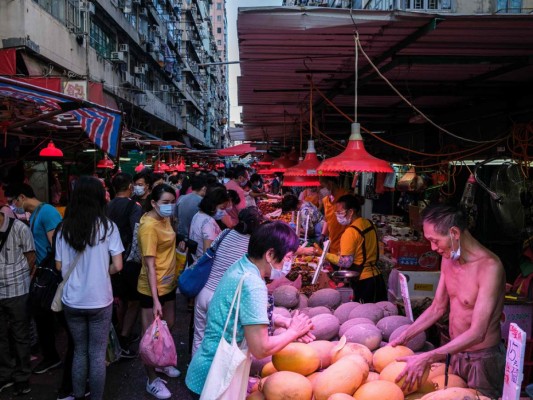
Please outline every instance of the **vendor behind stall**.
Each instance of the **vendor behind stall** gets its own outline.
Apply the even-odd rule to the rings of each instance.
[[[502,393],[505,363],[505,349],[501,342],[500,318],[503,310],[505,290],[505,273],[500,259],[476,240],[467,229],[467,221],[463,212],[454,207],[441,204],[427,207],[422,214],[424,235],[431,243],[432,249],[442,255],[440,279],[433,302],[407,330],[397,339],[391,342],[392,346],[403,344],[434,324],[449,310],[449,332],[451,341],[440,347],[424,353],[397,359],[406,362],[406,367],[397,380],[405,377],[405,388],[421,381],[425,368],[435,362],[444,360],[447,354],[451,354],[451,372],[463,378],[469,387],[479,390],[482,394],[491,398],[499,398]]]
[[[339,253],[330,253],[326,254],[326,260],[343,270],[352,270],[358,275],[350,281],[353,292],[353,300],[364,302],[377,302],[386,300],[387,292],[384,279],[376,264],[378,259],[378,241],[376,229],[371,221],[361,217],[361,202],[355,195],[344,195],[338,199],[335,205],[335,215],[338,223],[346,228],[341,236]],[[322,253],[318,246],[317,253]]]

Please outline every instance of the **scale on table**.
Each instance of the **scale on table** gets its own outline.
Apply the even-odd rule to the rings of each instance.
[[[321,273],[324,261],[325,261],[326,255],[329,249],[330,241],[328,240],[323,243],[323,252],[319,259],[311,284],[316,284]]]

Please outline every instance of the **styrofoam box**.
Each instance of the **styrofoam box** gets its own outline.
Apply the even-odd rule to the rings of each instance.
[[[401,290],[399,280],[399,273],[405,274],[408,284],[409,294],[411,298],[422,297],[428,297],[433,298],[435,294],[440,277],[440,271],[398,271],[397,269],[393,269],[390,274],[388,283],[389,291],[393,293],[397,299],[401,299]]]
[[[515,304],[505,304],[501,318],[501,333],[503,339],[507,340],[509,335],[509,327],[512,322],[516,323],[521,329],[525,331],[528,338],[531,337],[532,327],[533,304],[529,303],[518,302]]]

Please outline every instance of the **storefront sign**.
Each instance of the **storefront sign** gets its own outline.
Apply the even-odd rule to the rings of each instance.
[[[399,279],[401,294],[403,299],[406,316],[412,321],[414,321],[414,319],[409,293],[407,280],[404,274],[400,273],[399,275]]]
[[[76,80],[72,81],[65,82],[64,87],[64,94],[83,100],[88,100],[87,93],[87,82],[80,80]]]
[[[509,332],[505,370],[504,380],[504,384],[502,400],[519,400],[520,396],[522,380],[523,380],[523,368],[526,344],[526,333],[514,323],[510,323]]]

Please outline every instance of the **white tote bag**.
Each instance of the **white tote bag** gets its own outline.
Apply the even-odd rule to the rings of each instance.
[[[239,312],[242,288],[246,273],[240,280],[230,308],[229,312],[219,344],[205,382],[200,399],[205,400],[244,400],[246,397],[248,381],[251,364],[251,360],[245,338],[239,346],[236,340],[237,324]],[[235,318],[231,343],[226,342],[224,336],[236,302]]]

